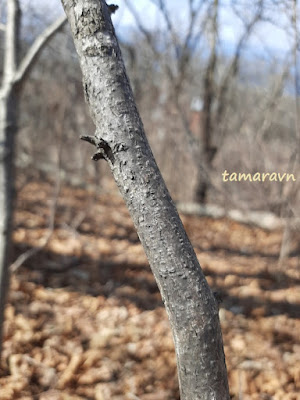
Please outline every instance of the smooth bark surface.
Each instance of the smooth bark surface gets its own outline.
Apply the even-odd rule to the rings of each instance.
[[[111,22],[109,9],[103,0],[62,0],[71,27],[83,74],[84,90],[96,128],[95,137],[82,137],[97,147],[94,159],[105,158],[109,164],[116,182],[127,204],[163,298],[171,324],[176,349],[181,400],[208,400],[213,399],[224,400],[229,399],[227,377],[217,303],[206,281],[195,254],[151,152],[132,94],[113,27]]]
[[[6,296],[8,285],[8,266],[10,258],[11,241],[12,219],[14,192],[13,194],[14,169],[13,162],[14,142],[16,127],[13,121],[16,121],[15,114],[17,111],[16,97],[14,91],[9,88],[9,93],[6,93],[4,90],[0,92],[0,354],[2,346],[2,331]]]

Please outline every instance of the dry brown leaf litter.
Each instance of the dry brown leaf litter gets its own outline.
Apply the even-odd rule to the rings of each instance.
[[[64,188],[58,204],[55,231],[47,247],[30,260],[12,277],[4,331],[3,357],[0,379],[0,400],[37,399],[154,400],[179,398],[173,342],[167,318],[154,280],[124,204],[117,195],[102,195],[94,203],[90,201],[92,194],[80,189]],[[220,311],[232,399],[254,400],[258,399],[291,400],[300,399],[300,271],[297,237],[293,245],[294,252],[279,271],[277,261],[282,233],[265,231],[238,224],[228,220],[213,220],[206,218],[182,217],[210,284],[224,298]],[[47,232],[51,188],[47,183],[35,182],[26,186],[19,195],[14,236],[16,256],[32,246],[39,246]],[[74,228],[76,218],[81,219],[79,226]]]

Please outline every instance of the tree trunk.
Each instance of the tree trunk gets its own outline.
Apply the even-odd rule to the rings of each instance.
[[[0,189],[0,251],[0,330],[0,355],[1,353],[3,319],[8,283],[8,267],[10,258],[12,219],[13,204],[14,198],[14,169],[13,156],[16,127],[15,123],[17,110],[17,98],[13,89],[9,88],[0,92]]]
[[[203,109],[200,128],[201,134],[201,138],[199,160],[200,164],[198,170],[198,176],[195,194],[195,198],[196,202],[203,204],[207,202],[207,197],[209,186],[209,178],[208,174],[211,168],[212,162],[217,149],[212,146],[213,127],[212,114],[212,109],[214,97],[216,96],[215,79],[215,75],[217,63],[217,54],[218,24],[219,0],[214,0],[212,7],[211,26],[211,34],[210,55],[206,69],[204,80]],[[201,171],[204,166],[205,174]]]
[[[8,286],[8,268],[10,259],[11,243],[12,219],[14,195],[14,150],[15,136],[17,128],[18,102],[17,90],[18,86],[13,80],[16,69],[19,44],[20,10],[19,4],[17,0],[11,0],[7,2],[7,22],[5,40],[5,47],[3,73],[3,81],[0,90],[0,217],[0,318],[0,355],[2,348],[2,335],[4,316],[4,311]]]
[[[146,138],[141,120],[135,104],[110,16],[109,8],[103,0],[62,0],[71,27],[83,74],[84,90],[96,128],[95,136],[85,136],[81,138],[95,145],[97,149],[94,159],[104,158],[109,164],[115,180],[126,202],[154,274],[169,316],[176,349],[181,400],[206,400],[213,399],[224,400],[229,399],[227,377],[217,303],[206,281],[193,249],[159,171]]]

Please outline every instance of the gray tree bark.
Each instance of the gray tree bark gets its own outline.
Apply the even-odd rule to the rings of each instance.
[[[35,41],[25,56],[19,64],[18,59],[19,47],[20,9],[19,0],[7,0],[7,21],[5,30],[3,77],[0,89],[0,355],[2,346],[2,332],[7,289],[9,284],[8,269],[10,260],[11,240],[12,222],[14,195],[14,152],[18,121],[19,97],[21,87],[42,50],[55,33],[62,27],[66,20],[65,17],[59,19],[47,28]]]
[[[14,195],[13,191],[14,171],[13,164],[14,142],[16,127],[15,123],[16,119],[17,107],[15,92],[12,88],[8,87],[0,92],[0,352],[1,354],[2,334],[2,328],[3,324],[5,300],[8,284],[8,266],[10,257],[11,239],[12,219],[13,203]]]
[[[95,135],[81,138],[97,146],[97,151],[93,158],[97,160],[103,158],[108,162],[115,180],[127,205],[144,248],[162,296],[170,321],[174,339],[177,358],[180,391],[182,400],[208,400],[213,399],[224,400],[229,399],[227,376],[218,311],[218,305],[201,269],[191,244],[157,166],[145,135],[143,125],[136,107],[110,16],[110,11],[104,0],[61,0],[69,21],[82,70],[85,95],[96,127]]]
[[[5,302],[8,284],[8,265],[10,256],[13,202],[14,196],[13,190],[14,172],[14,147],[18,108],[18,98],[17,94],[18,88],[14,83],[14,73],[16,69],[19,38],[20,14],[20,10],[18,1],[7,1],[7,18],[4,61],[3,75],[3,79],[0,91],[0,217],[0,317],[0,353],[2,344],[2,332]]]

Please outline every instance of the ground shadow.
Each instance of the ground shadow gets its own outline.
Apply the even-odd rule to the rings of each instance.
[[[163,305],[159,291],[149,265],[136,263],[120,263],[104,260],[94,260],[85,255],[81,257],[71,257],[62,255],[46,250],[41,250],[24,264],[15,274],[25,275],[26,279],[40,285],[53,288],[65,288],[70,291],[74,291],[95,296],[113,297],[119,299],[122,304],[126,305],[130,303],[143,310],[152,310]],[[240,297],[230,295],[228,287],[224,288],[215,284],[212,289],[219,293],[222,299],[222,307],[231,311],[253,317],[257,308],[264,307],[263,315],[268,316],[285,314],[292,318],[298,318],[300,314],[300,304],[284,301],[274,301],[252,296]],[[230,275],[235,275],[239,278],[254,278],[262,282],[262,287],[266,284],[266,280],[270,281],[268,287],[272,286],[272,290],[282,289],[282,282],[277,282],[274,276],[264,273],[253,275],[248,273],[238,274],[231,271]],[[217,277],[225,278],[227,274],[218,274],[209,268],[205,268],[205,274],[209,277]],[[293,281],[286,276],[285,283],[285,288],[294,287],[299,284],[299,280]],[[15,249],[15,256],[25,251],[16,244]]]

